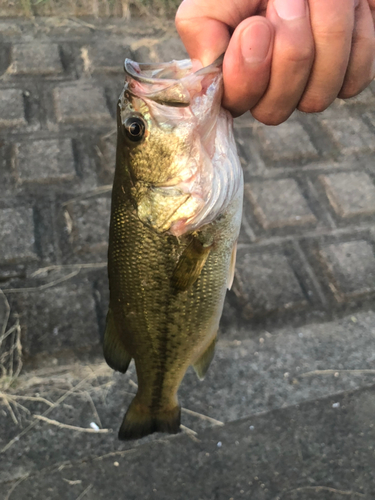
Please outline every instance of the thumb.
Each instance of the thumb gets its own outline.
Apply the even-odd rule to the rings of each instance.
[[[209,65],[227,49],[230,39],[229,27],[224,23],[217,19],[197,16],[192,2],[185,0],[180,6],[177,12],[175,21],[177,30],[191,59],[197,59],[205,66]]]
[[[198,59],[205,66],[211,63],[227,49],[231,36],[236,27],[245,19],[262,10],[265,4],[265,0],[184,0],[181,4],[177,12],[175,21],[177,30],[182,40],[189,55],[193,59]]]

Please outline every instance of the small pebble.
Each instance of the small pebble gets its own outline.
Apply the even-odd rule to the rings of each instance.
[[[254,426],[252,424],[250,427],[249,425],[249,428],[252,432],[254,430]]]
[[[97,431],[99,431],[99,427],[95,422],[91,422],[90,425],[91,428]]]
[[[264,342],[264,338],[260,338],[259,340],[260,344],[263,344]]]
[[[339,376],[339,372],[335,372],[334,377],[338,378]]]
[[[112,464],[116,467],[120,466],[119,465],[119,462],[116,461]]]
[[[217,444],[217,447],[220,447],[218,448],[222,447],[222,443],[220,440]]]
[[[351,320],[353,323],[357,323],[358,320],[357,319],[355,316],[351,316]]]
[[[336,404],[335,402],[332,406],[332,408],[339,408],[340,407],[340,403],[338,401]]]
[[[303,338],[303,333],[301,332],[299,332],[298,335],[299,338]]]

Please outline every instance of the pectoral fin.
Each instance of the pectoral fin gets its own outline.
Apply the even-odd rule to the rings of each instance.
[[[199,379],[203,380],[205,376],[211,362],[214,356],[215,347],[217,338],[215,337],[211,343],[206,349],[196,362],[192,365]]]
[[[125,349],[122,343],[117,329],[115,323],[112,310],[110,308],[107,315],[107,320],[106,329],[104,337],[103,348],[104,357],[108,365],[113,369],[120,372],[125,373],[129,365],[132,358]]]
[[[204,246],[195,236],[182,254],[179,260],[172,276],[172,283],[177,291],[184,291],[190,288],[196,281],[199,277],[211,250],[212,246]]]
[[[236,259],[237,247],[237,241],[236,241],[233,247],[231,257],[229,273],[228,279],[228,283],[227,287],[229,291],[230,290],[233,284],[235,272]]]

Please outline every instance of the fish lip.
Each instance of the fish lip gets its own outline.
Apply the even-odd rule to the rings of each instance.
[[[124,69],[126,74],[135,80],[140,83],[153,84],[157,83],[164,84],[166,83],[175,84],[177,79],[150,77],[141,74],[145,71],[156,71],[161,69],[170,67],[171,65],[175,64],[175,61],[164,63],[139,63],[128,58],[126,58],[124,62]],[[192,62],[188,59],[180,61],[179,62],[182,68],[187,70],[192,68]]]
[[[165,63],[139,63],[128,58],[126,58],[124,62],[124,69],[126,74],[135,80],[140,83],[153,84],[158,83],[163,84],[170,83],[170,85],[176,84],[176,81],[182,80],[188,76],[189,76],[193,73],[188,73],[180,78],[165,78],[149,77],[142,74],[145,71],[156,71],[170,67],[173,65],[178,65],[180,69],[189,70],[192,68],[192,63],[190,59],[187,59],[179,61],[172,61]],[[216,68],[219,70],[222,65],[224,57],[224,53],[217,58],[214,62],[207,66],[199,69],[193,74],[198,75],[203,75],[212,71]]]

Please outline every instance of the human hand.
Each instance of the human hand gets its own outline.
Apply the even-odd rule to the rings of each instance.
[[[337,97],[344,98],[353,97],[367,87],[375,75],[375,0],[184,0],[178,10],[176,17],[176,27],[191,58],[198,59],[206,66],[226,50],[223,65],[224,90],[223,105],[236,117],[249,110],[256,119],[268,125],[276,125],[286,120],[296,108],[307,113],[324,111]]]

